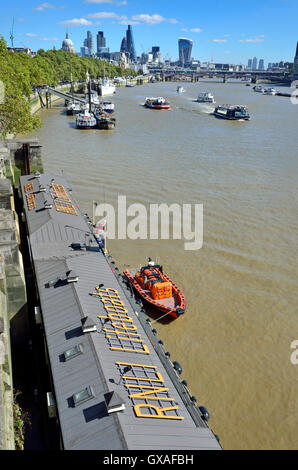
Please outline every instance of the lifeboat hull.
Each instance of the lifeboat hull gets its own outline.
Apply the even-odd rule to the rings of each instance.
[[[138,293],[140,297],[156,310],[163,314],[167,314],[173,318],[177,318],[185,312],[186,303],[184,295],[181,291],[171,280],[163,271],[162,275],[164,280],[171,283],[172,287],[172,297],[166,299],[158,300],[154,300],[151,295],[150,291],[145,289],[139,284],[135,278],[135,274],[137,270],[127,270],[123,272],[125,278],[134,289],[136,293]]]

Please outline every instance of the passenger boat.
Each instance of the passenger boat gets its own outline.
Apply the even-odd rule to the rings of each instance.
[[[263,87],[260,85],[256,86],[254,86],[253,89],[255,92],[263,93],[265,92],[264,87]]]
[[[245,106],[233,105],[220,105],[222,106],[217,106],[214,111],[214,115],[218,117],[230,120],[250,120],[250,116]]]
[[[166,109],[170,109],[170,105],[168,101],[165,98],[161,97],[153,98],[155,97],[147,97],[145,101],[145,107],[147,107],[151,109],[161,109],[159,110]]]
[[[203,92],[198,94],[197,102],[206,103],[215,103],[214,96],[209,92]]]
[[[264,94],[269,95],[276,95],[277,91],[277,90],[271,87],[267,88],[265,88],[264,93]]]
[[[185,90],[182,86],[178,86],[177,89],[177,93],[184,93],[185,91]]]
[[[83,110],[85,111],[77,115],[76,122],[76,127],[82,129],[90,128],[94,128],[95,127],[97,123],[95,118],[93,114],[87,110]]]
[[[186,304],[184,295],[181,291],[163,271],[162,265],[157,265],[149,258],[147,266],[144,266],[139,269],[127,270],[123,272],[125,281],[134,288],[137,293],[148,304],[153,307],[159,312],[172,317],[172,318],[176,318],[183,314],[185,311]]]

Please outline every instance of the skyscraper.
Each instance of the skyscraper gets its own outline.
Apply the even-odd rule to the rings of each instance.
[[[179,56],[179,61],[181,66],[184,67],[189,65],[191,60],[191,55],[193,43],[193,41],[189,39],[183,38],[179,38],[178,42]]]
[[[126,37],[123,37],[121,44],[120,51],[120,52],[125,53],[127,52],[127,44]]]
[[[248,62],[248,66],[247,66],[250,70],[252,67],[252,59],[249,59]]]
[[[294,63],[293,76],[294,80],[298,80],[298,43],[297,41],[296,54],[294,59]]]
[[[97,53],[100,53],[100,48],[105,48],[106,46],[106,38],[104,37],[104,33],[102,31],[98,31],[97,36]]]
[[[128,25],[128,28],[126,32],[126,45],[127,51],[129,54],[131,61],[134,62],[136,61],[136,53],[135,49],[133,36],[132,32],[131,25]]]
[[[259,62],[258,69],[260,70],[264,70],[264,59],[260,59]]]
[[[83,46],[84,48],[88,48],[87,49],[86,55],[92,56],[94,53],[94,46],[93,37],[90,31],[87,31],[87,36],[84,41]]]
[[[256,57],[254,57],[252,61],[252,70],[257,70],[257,63],[258,61]]]

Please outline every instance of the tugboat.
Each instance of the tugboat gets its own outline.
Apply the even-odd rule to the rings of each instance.
[[[197,102],[204,103],[215,103],[214,96],[209,92],[203,92],[198,94]]]
[[[217,106],[214,111],[214,115],[218,117],[230,120],[242,120],[240,121],[247,120],[245,121],[250,120],[250,116],[245,106],[233,105],[220,105],[222,106]]]
[[[95,127],[97,123],[95,118],[93,114],[87,110],[84,110],[83,112],[77,115],[76,122],[76,127],[80,129],[94,128]]]
[[[163,271],[162,265],[156,265],[149,257],[148,261],[148,265],[142,267],[138,270],[127,270],[123,272],[124,276],[124,280],[132,286],[142,299],[155,308],[160,313],[164,314],[163,316],[168,315],[173,318],[177,318],[185,312],[186,303],[184,295],[181,291],[170,279]]]
[[[170,109],[170,105],[168,101],[165,98],[161,97],[153,98],[155,97],[148,98],[148,96],[145,101],[145,102],[144,106],[149,108],[152,109],[166,110]]]

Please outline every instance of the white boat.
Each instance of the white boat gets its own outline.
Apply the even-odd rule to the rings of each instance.
[[[98,87],[100,96],[105,96],[113,94],[116,92],[116,88],[114,84],[110,82],[108,78],[105,78],[102,82]]]
[[[98,94],[95,90],[91,90],[90,95],[92,105],[93,104],[98,105],[99,103],[99,99]],[[85,93],[85,99],[86,103],[89,103],[89,92]]]
[[[271,95],[276,95],[277,91],[277,90],[272,87],[268,87],[270,88],[266,88],[264,92],[264,94]]]
[[[156,97],[158,98],[152,97],[147,97],[145,101],[145,102],[144,106],[151,109],[170,109],[170,105],[168,101],[165,98],[161,97]]]
[[[253,90],[256,92],[263,93],[265,92],[264,88],[260,85],[253,87]]]
[[[182,86],[178,86],[177,89],[177,93],[184,93],[185,91],[185,90]]]
[[[214,96],[209,92],[203,92],[198,94],[197,102],[206,103],[215,103]]]
[[[80,103],[78,103],[72,102],[74,103],[69,103],[67,107],[66,114],[69,115],[73,115],[77,114],[81,112],[81,107]]]
[[[105,112],[111,114],[114,112],[115,108],[115,106],[113,102],[109,100],[99,100],[99,105],[102,109]]]
[[[91,113],[87,110],[83,110],[85,111],[77,115],[76,122],[76,127],[81,129],[92,128],[96,126],[97,122],[93,114],[94,113]]]

